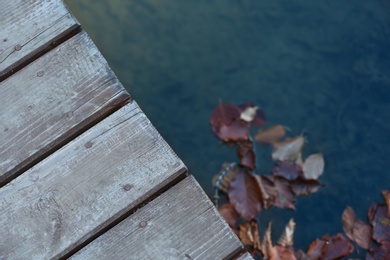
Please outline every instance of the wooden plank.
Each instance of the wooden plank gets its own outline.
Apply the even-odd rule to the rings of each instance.
[[[237,258],[236,260],[253,260],[254,258],[247,252]]]
[[[0,83],[0,112],[0,187],[65,143],[84,130],[102,119],[108,114],[122,106],[128,102],[129,95],[117,79],[96,47],[86,33],[82,32],[67,41],[27,66],[16,74]]]
[[[226,223],[222,219],[215,208],[194,178],[190,176],[185,179],[133,214],[85,247],[70,258],[74,260],[99,259],[223,259],[231,257],[243,249],[241,243]]]
[[[36,0],[32,1],[20,0],[0,0],[0,72],[0,82],[14,70],[30,60],[37,57],[41,53],[50,48],[52,44],[57,44],[74,31],[79,28],[79,24],[69,11],[61,0]]]
[[[90,129],[5,186],[0,189],[0,259],[42,259],[59,258],[67,255],[103,231],[122,217],[125,213],[133,210],[151,196],[178,178],[182,177],[187,173],[184,165],[162,138],[136,104],[132,102]]]

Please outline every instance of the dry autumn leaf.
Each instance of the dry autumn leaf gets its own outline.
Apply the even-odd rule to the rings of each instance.
[[[382,191],[382,195],[384,196],[388,210],[388,214],[390,215],[390,190],[384,190],[386,191]]]
[[[237,152],[240,159],[240,165],[247,168],[251,170],[255,170],[256,168],[256,161],[253,143],[252,141],[248,140],[249,141],[239,142]]]
[[[303,171],[301,167],[297,164],[293,162],[289,161],[279,161],[275,163],[275,165],[272,170],[273,174],[277,176],[281,176],[287,179],[288,180],[294,180],[300,176],[303,176]]]
[[[273,206],[277,195],[277,190],[276,192],[275,186],[272,180],[268,179],[266,176],[262,175],[253,175],[260,189],[262,196],[262,206],[265,210]]]
[[[252,246],[254,250],[257,250],[261,251],[261,247],[259,229],[258,224],[256,220],[252,220],[248,223],[244,223],[240,224],[239,233],[239,237],[242,243],[246,246]]]
[[[357,219],[356,215],[353,209],[349,205],[344,211],[342,215],[343,228],[345,233],[346,233],[347,237],[363,248],[365,249],[369,249],[371,241],[372,231],[372,227],[367,224]]]
[[[341,234],[336,235],[331,237],[327,235],[325,235],[319,239],[318,239],[311,243],[307,252],[307,257],[310,259],[338,259],[349,255],[353,250],[353,246],[350,241]]]
[[[284,232],[283,233],[279,239],[277,243],[279,245],[285,247],[292,247],[293,245],[293,236],[296,224],[293,219],[290,219],[288,223],[285,228]]]
[[[372,238],[379,243],[382,243],[383,241],[390,240],[390,217],[388,214],[387,205],[383,204],[376,204],[374,205],[369,208],[368,218],[370,222],[373,227],[373,231]]]
[[[323,185],[318,182],[317,180],[309,179],[305,179],[301,177],[298,177],[296,180],[290,181],[291,188],[295,195],[299,196],[304,195],[309,195],[309,194],[317,192]]]
[[[274,125],[276,126],[272,126],[267,129],[263,130],[259,130],[255,137],[254,137],[257,142],[261,144],[271,145],[275,145],[279,142],[281,138],[283,138],[286,132],[286,130],[284,126],[280,125]]]
[[[306,158],[306,159],[303,166],[303,173],[306,179],[318,179],[323,173],[325,164],[324,161],[323,155],[320,153],[315,153],[317,154],[313,154]]]
[[[279,144],[275,148],[272,154],[272,159],[274,160],[278,160],[282,161],[289,160],[293,161],[297,159],[299,157],[305,141],[303,136],[298,136],[296,137],[291,139],[291,138],[286,139],[285,141]]]
[[[240,119],[241,109],[238,107],[230,104],[220,103],[214,110],[211,116],[210,121],[211,126],[214,133],[218,138],[225,142],[236,141],[241,141],[249,139],[249,123],[245,122]]]
[[[218,211],[229,225],[231,227],[235,227],[235,223],[236,223],[239,217],[239,215],[234,208],[233,204],[227,203],[219,207]]]
[[[249,220],[253,219],[257,216],[261,209],[261,192],[257,183],[255,179],[251,174],[246,171],[242,169],[238,169],[235,175],[230,184],[230,189],[229,187],[228,194],[229,200],[236,210],[244,219]]]
[[[277,256],[277,252],[275,248],[273,246],[271,236],[271,229],[272,225],[271,222],[270,222],[264,235],[262,244],[261,245],[261,252],[263,253],[264,259],[271,259],[276,257]]]
[[[275,199],[274,206],[281,208],[295,209],[295,196],[288,181],[284,178],[283,177],[275,176],[270,176],[270,178],[272,177],[273,183],[274,181],[275,188],[277,192],[277,195]]]
[[[390,241],[383,241],[381,244],[376,246],[372,248],[370,248],[370,252],[367,254],[366,259],[367,260],[377,260],[390,259]]]

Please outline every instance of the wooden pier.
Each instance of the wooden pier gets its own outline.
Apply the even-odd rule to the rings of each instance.
[[[120,83],[97,48],[61,0],[0,0],[0,196],[0,259],[216,259],[231,259],[238,256],[243,246],[218,213],[193,176],[189,175],[186,167],[171,149]],[[238,259],[252,259],[247,253]]]

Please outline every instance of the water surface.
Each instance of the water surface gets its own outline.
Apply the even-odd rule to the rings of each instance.
[[[305,156],[313,152],[323,152],[326,162],[326,170],[320,180],[327,186],[312,196],[298,198],[295,212],[275,209],[261,214],[261,229],[265,229],[265,222],[272,218],[275,237],[279,236],[281,227],[292,217],[297,221],[295,247],[304,249],[316,238],[326,233],[333,235],[342,231],[341,214],[346,205],[351,205],[357,212],[359,218],[365,220],[368,207],[375,201],[381,201],[380,191],[390,187],[387,165],[390,158],[390,2],[383,0],[283,1],[247,0],[243,1],[223,0],[171,1],[155,0],[126,1],[122,0],[68,0],[67,4],[99,48],[121,81],[161,134],[178,154],[209,195],[212,196],[211,178],[219,169],[222,162],[236,160],[235,151],[225,147],[212,135],[209,124],[209,115],[219,101],[239,104],[250,100],[264,108],[269,124],[280,123],[292,128],[291,135],[305,132],[308,140],[304,150]],[[259,172],[268,173],[271,166],[269,148],[257,147]]]

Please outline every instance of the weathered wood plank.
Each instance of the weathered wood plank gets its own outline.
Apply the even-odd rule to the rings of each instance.
[[[190,176],[185,179],[131,215],[71,257],[72,260],[101,259],[225,259],[237,254],[243,247],[235,235],[224,221],[194,178]]]
[[[61,0],[36,0],[32,1],[20,0],[0,0],[0,83],[13,70],[30,59],[35,58],[46,49],[50,49],[51,45],[60,42],[75,30],[79,29],[79,24],[71,14]]]
[[[254,258],[247,252],[237,258],[236,260],[253,260]]]
[[[187,170],[184,165],[162,138],[136,104],[132,102],[93,127],[63,147],[5,186],[0,189],[0,259],[45,259],[62,257],[84,243],[116,221],[127,212],[134,210],[141,203],[173,181],[185,175]]]
[[[0,187],[38,161],[85,129],[128,102],[129,95],[117,79],[96,47],[83,31],[27,66],[16,74],[0,83],[0,139]]]

